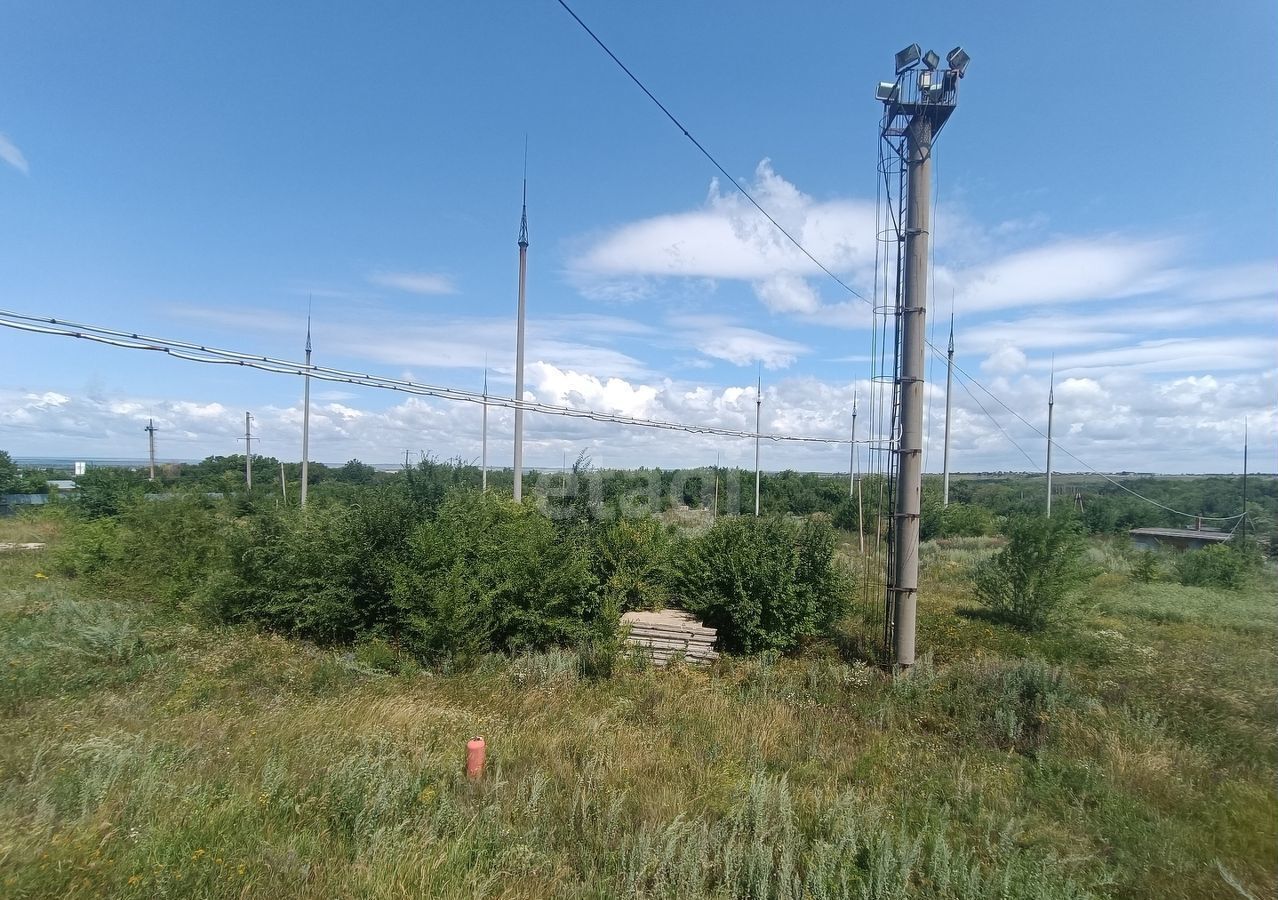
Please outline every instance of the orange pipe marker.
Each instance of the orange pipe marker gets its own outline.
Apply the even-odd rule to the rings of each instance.
[[[486,755],[486,745],[482,736],[476,736],[467,742],[466,775],[470,780],[477,780],[482,777],[485,765]]]

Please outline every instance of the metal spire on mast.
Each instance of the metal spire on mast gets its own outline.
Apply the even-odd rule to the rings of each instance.
[[[525,141],[522,211],[518,241],[519,255],[518,286],[517,337],[515,383],[515,399],[521,403],[524,398],[524,359],[525,305],[527,250],[529,246],[526,197],[527,191],[527,135]],[[523,406],[516,406],[514,416],[513,498],[517,503],[522,501],[523,445]]]
[[[310,402],[310,383],[311,379],[309,369],[304,376],[304,399],[302,441],[301,479],[299,501],[301,508],[307,505],[309,473],[309,424]],[[305,351],[305,363],[308,368],[311,364],[312,347],[311,332],[311,301],[308,297],[308,309]]]

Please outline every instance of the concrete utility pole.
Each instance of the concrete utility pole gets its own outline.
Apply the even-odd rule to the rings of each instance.
[[[301,508],[307,505],[309,474],[309,449],[310,377],[310,370],[312,354],[311,331],[311,317],[308,310],[306,345],[305,343],[305,363],[308,369],[304,377],[304,398],[302,440],[301,480],[299,501]]]
[[[714,493],[714,502],[712,516],[712,523],[717,522],[719,499],[719,481],[720,455],[717,451],[716,455]]]
[[[908,172],[904,242],[904,279],[899,291],[898,311],[901,339],[897,364],[897,392],[901,408],[897,449],[897,482],[888,596],[895,663],[904,670],[914,664],[918,585],[924,399],[927,284],[931,220],[931,172],[933,141],[957,104],[957,87],[970,57],[958,47],[948,54],[949,70],[938,72],[939,56],[930,50],[925,56],[916,43],[896,55],[896,82],[881,82],[875,96],[885,104],[881,137],[903,161]]]
[[[1244,446],[1242,480],[1242,517],[1240,521],[1241,539],[1245,541],[1247,533],[1247,512],[1248,490],[1248,422],[1245,416],[1244,421]]]
[[[856,392],[854,388],[854,401],[852,413],[852,421],[850,446],[849,493],[850,498],[855,495],[856,479],[856,458],[857,454],[856,435],[856,425],[858,413],[858,401]]]
[[[488,382],[488,372],[485,365],[483,393],[481,439],[481,492],[487,492],[488,475],[487,452],[488,408],[487,396]]]
[[[756,394],[755,463],[755,503],[754,514],[757,518],[760,514],[760,488],[761,484],[760,451],[761,407],[762,402],[761,393],[761,368],[757,383]]]
[[[524,390],[524,353],[526,272],[527,250],[529,246],[526,201],[526,152],[525,148],[525,172],[523,192],[523,203],[518,243],[519,255],[516,367],[515,376],[515,400],[522,405]],[[524,411],[521,405],[517,405],[514,414],[514,469],[513,498],[517,503],[522,501],[523,445],[523,421]]]
[[[950,470],[949,460],[950,456],[950,448],[952,397],[952,385],[954,354],[954,320],[952,312],[947,357],[947,372],[945,402],[945,416],[943,446],[943,506],[948,508],[949,500]]]
[[[155,481],[155,436],[156,428],[153,423],[153,419],[148,419],[148,425],[143,429],[148,433],[149,445],[149,481]]]
[[[1049,383],[1047,436],[1046,461],[1046,483],[1047,487],[1046,510],[1046,517],[1050,519],[1052,502],[1052,463],[1054,392],[1054,358]]]
[[[252,437],[251,430],[251,422],[252,418],[250,413],[245,411],[245,423],[246,461],[245,467],[246,487],[250,492],[252,488],[252,472],[251,461],[252,457],[251,448]]]

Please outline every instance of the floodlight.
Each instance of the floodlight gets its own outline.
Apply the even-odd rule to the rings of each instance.
[[[947,54],[947,61],[950,67],[962,77],[966,68],[970,61],[970,56],[960,47],[955,47]]]
[[[927,70],[919,73],[917,82],[918,88],[922,91],[926,91],[935,85],[935,77],[933,71]]]
[[[876,99],[886,102],[898,99],[899,95],[899,84],[894,82],[880,82],[876,90]]]
[[[935,70],[939,64],[940,60],[939,56],[935,51],[929,50],[922,57],[923,64],[930,70]]]
[[[899,74],[913,67],[919,60],[922,52],[920,47],[916,42],[899,51],[895,56],[896,73]]]

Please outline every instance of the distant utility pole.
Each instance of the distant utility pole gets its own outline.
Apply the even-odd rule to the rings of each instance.
[[[306,373],[304,377],[304,396],[300,498],[299,503],[302,508],[307,505],[309,474],[309,428],[310,398],[310,370],[312,355],[311,328],[311,316],[308,308],[307,329],[305,352]]]
[[[516,405],[514,415],[513,499],[517,503],[522,501],[523,445],[523,422],[524,412],[522,405],[524,390],[524,353],[526,277],[527,251],[529,245],[526,198],[526,176],[527,144],[525,150],[522,213],[518,240],[519,256],[518,280],[517,343],[516,353],[515,394]]]
[[[758,377],[756,392],[756,418],[755,441],[755,503],[754,514],[757,518],[760,514],[760,489],[761,485],[760,450],[761,406],[762,402],[761,391],[761,365]]]
[[[251,443],[253,439],[251,431],[251,424],[252,418],[250,413],[245,411],[245,434],[244,438],[246,445],[246,450],[245,454],[246,460],[245,467],[246,489],[251,491],[252,487],[252,472],[251,461],[252,457],[251,448]]]
[[[851,449],[850,478],[850,498],[854,495],[857,501],[858,517],[858,528],[859,548],[862,555],[864,555],[864,539],[861,504],[861,485],[857,475],[859,454],[856,439],[856,425],[858,413],[858,398],[854,388],[854,400],[852,416]]]
[[[719,483],[720,453],[716,452],[715,474],[714,493],[714,502],[712,516],[712,522],[717,522],[719,499]]]
[[[857,454],[856,435],[856,425],[858,413],[858,400],[856,392],[854,388],[854,401],[852,413],[852,419],[850,449],[849,474],[849,498],[855,496],[856,478],[856,458]]]
[[[936,71],[941,59],[934,51],[923,54],[916,43],[895,54],[896,81],[880,83],[875,96],[885,104],[880,136],[906,167],[908,187],[904,238],[904,280],[898,290],[898,319],[901,338],[898,350],[896,385],[900,411],[893,537],[887,599],[895,663],[903,669],[914,665],[918,583],[925,365],[925,326],[931,215],[931,174],[933,142],[957,104],[958,83],[970,59],[958,46],[948,54],[946,71]]]
[[[287,505],[287,492],[284,461],[280,460],[280,475],[282,498],[284,504]]]
[[[1241,539],[1245,540],[1247,532],[1248,472],[1248,424],[1247,417],[1244,417],[1244,446],[1242,480],[1242,517],[1240,521]]]
[[[1052,502],[1052,459],[1054,395],[1054,358],[1049,383],[1047,437],[1046,460],[1046,483],[1047,487],[1046,510],[1046,517],[1050,519]]]
[[[485,364],[483,388],[483,393],[481,439],[481,491],[486,493],[488,478],[487,447],[488,413],[488,370]]]
[[[148,419],[148,425],[144,430],[148,433],[149,445],[149,481],[155,481],[155,436],[156,428],[153,423],[153,419]]]
[[[945,402],[945,414],[943,448],[943,506],[948,508],[949,500],[950,472],[950,447],[952,399],[952,385],[954,354],[955,350],[954,339],[954,320],[952,312],[951,318],[947,358],[947,372]]]

